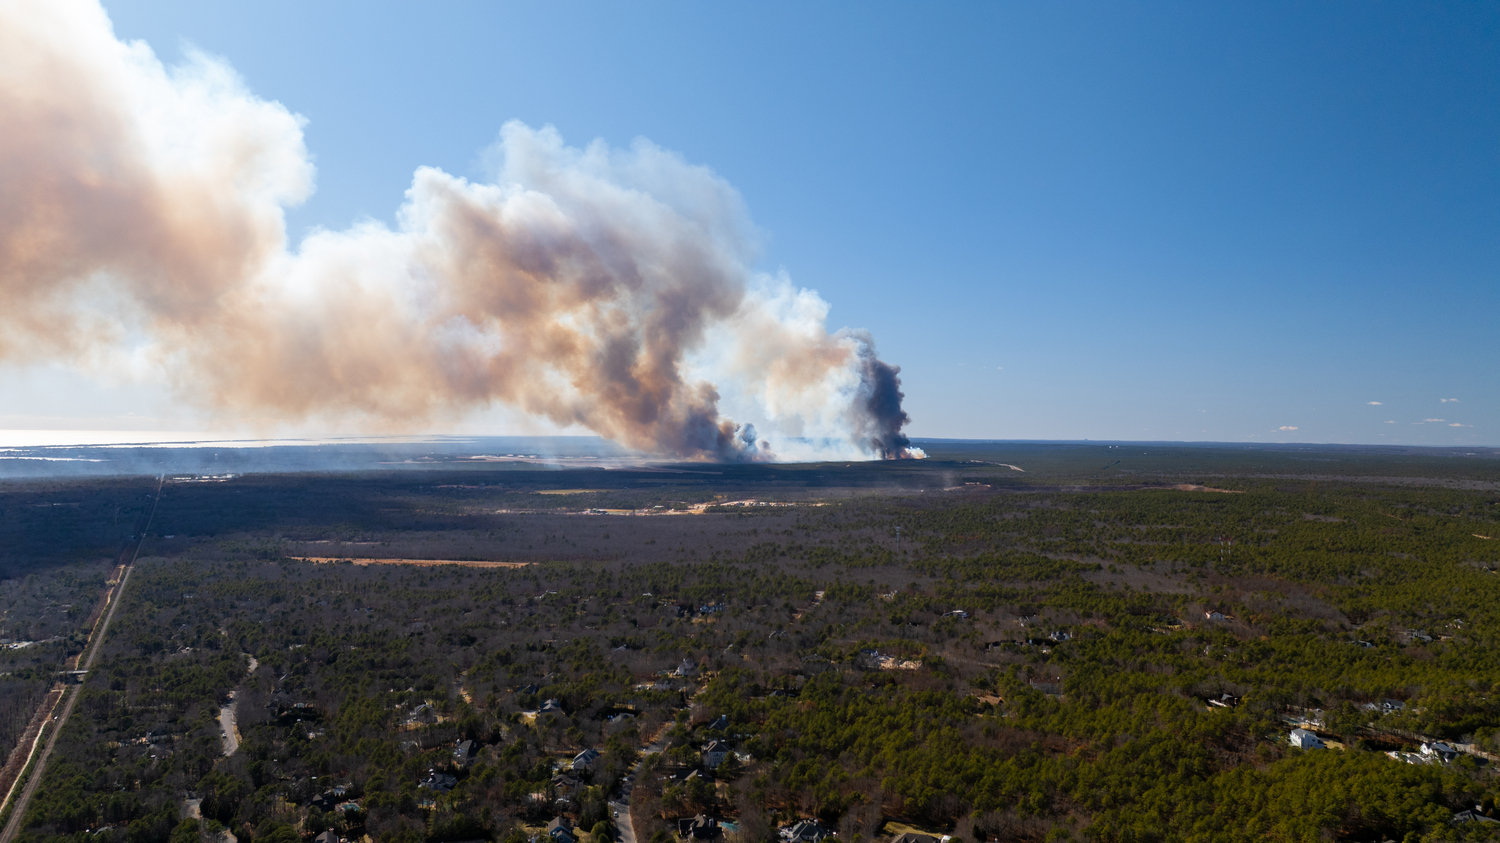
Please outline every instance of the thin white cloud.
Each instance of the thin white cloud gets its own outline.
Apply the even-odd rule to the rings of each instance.
[[[1456,403],[1460,400],[1456,398],[1444,398],[1439,400],[1442,403]]]
[[[1449,423],[1449,427],[1472,427],[1472,425],[1457,423]]]
[[[1366,404],[1373,406],[1381,406],[1384,402],[1374,401],[1370,401]]]
[[[1298,430],[1298,427],[1294,426],[1281,426],[1278,430],[1285,431],[1293,431]]]
[[[1392,424],[1398,423],[1397,422],[1393,420],[1388,420],[1383,423]]]
[[[1440,423],[1445,421],[1445,419],[1435,418],[1429,418],[1424,420],[1424,422],[1431,423]]]

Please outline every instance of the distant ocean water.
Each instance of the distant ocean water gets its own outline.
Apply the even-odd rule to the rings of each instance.
[[[590,436],[514,437],[433,435],[376,437],[256,439],[232,437],[201,432],[157,431],[0,430],[0,477],[163,474],[206,475],[275,472],[390,470],[398,468],[459,468],[467,465],[548,467],[601,466],[640,461],[643,457],[602,439]]]

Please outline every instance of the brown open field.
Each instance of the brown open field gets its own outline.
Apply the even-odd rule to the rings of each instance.
[[[395,564],[425,566],[454,565],[481,568],[517,568],[536,563],[526,562],[483,560],[444,560],[397,558],[306,557],[288,557],[302,561],[321,563],[334,563],[347,561],[357,565],[391,565]]]

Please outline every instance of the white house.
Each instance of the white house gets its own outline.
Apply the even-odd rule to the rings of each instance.
[[[1315,733],[1301,728],[1296,728],[1290,734],[1290,741],[1293,746],[1304,749],[1313,749],[1324,748],[1325,744],[1321,740]]]
[[[1434,741],[1434,742],[1421,744],[1419,750],[1422,756],[1446,762],[1454,760],[1459,752],[1453,747],[1446,743]]]
[[[724,741],[713,740],[703,746],[703,764],[710,769],[716,769],[722,764],[729,750],[728,746]]]

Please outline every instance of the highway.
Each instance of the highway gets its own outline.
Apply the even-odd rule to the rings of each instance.
[[[30,776],[11,810],[10,818],[0,835],[0,843],[11,843],[18,833],[30,801],[44,778],[47,763],[53,752],[58,739],[81,694],[84,682],[67,688],[60,713],[55,717],[50,734]],[[100,652],[110,624],[118,608],[160,499],[164,478],[160,477],[151,508],[144,524],[133,538],[134,548],[127,547],[121,554],[122,561],[128,554],[128,561],[119,582],[112,591],[110,604],[101,621],[91,634],[77,668],[84,671],[92,670]]]

